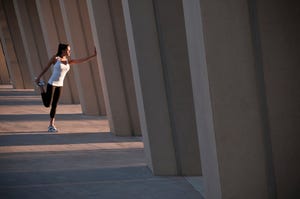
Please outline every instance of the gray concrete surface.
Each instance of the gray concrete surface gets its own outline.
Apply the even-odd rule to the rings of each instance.
[[[13,90],[4,86],[0,86],[0,199],[20,198],[37,199],[53,198],[74,199],[81,198],[122,199],[126,198],[147,199],[201,199],[203,190],[201,177],[187,177],[153,176],[146,164],[144,157],[144,149],[141,137],[117,137],[110,133],[107,119],[103,117],[87,116],[82,115],[80,105],[58,105],[56,125],[59,130],[58,133],[47,133],[49,109],[43,107],[40,98],[31,90]]]

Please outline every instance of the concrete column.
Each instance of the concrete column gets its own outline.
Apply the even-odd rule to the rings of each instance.
[[[34,77],[38,75],[41,71],[44,65],[48,60],[45,44],[42,35],[42,33],[38,15],[36,5],[34,0],[22,1],[15,0],[13,1],[16,13],[18,24],[21,34],[22,42],[24,47],[25,53],[23,56],[26,56],[29,69],[31,77],[31,82],[34,86]]]
[[[140,116],[142,123],[142,129],[145,145],[147,158],[155,174],[166,175],[201,175],[201,170],[200,159],[193,103],[193,99],[189,67],[184,23],[182,1],[155,1],[123,1],[124,12],[132,62],[134,70],[136,88],[138,95]]]
[[[189,52],[196,115],[203,173],[206,192],[206,198],[222,199],[237,198],[250,199],[255,198],[259,199],[274,198],[269,170],[272,163],[268,161],[270,153],[267,146],[268,142],[265,129],[265,119],[262,106],[264,99],[261,95],[261,82],[257,80],[259,75],[256,69],[251,38],[251,28],[249,22],[249,8],[246,1],[239,1],[225,2],[206,0],[183,0]]]
[[[269,122],[269,127],[274,167],[277,195],[277,199],[294,198],[300,198],[300,147],[299,143],[300,137],[300,118],[298,113],[300,112],[300,80],[299,76],[300,72],[300,60],[299,56],[300,48],[300,29],[299,22],[300,16],[299,7],[300,5],[298,1],[293,2],[264,0],[265,1],[251,1],[252,18],[253,28],[255,32],[255,48],[257,64],[261,69],[265,83],[265,95],[267,99],[266,103]]]
[[[10,72],[11,80],[15,88],[20,88],[31,89],[34,87],[31,76],[29,66],[27,61],[27,57],[25,55],[25,49],[23,44],[22,39],[21,33],[16,14],[15,8],[13,4],[13,1],[7,0],[2,0],[3,4],[2,3],[5,13],[5,14],[8,24],[7,23],[10,37],[11,35],[11,42],[7,41],[7,48],[6,48],[8,56],[6,58],[10,59],[10,61],[9,61],[13,67],[8,67]],[[17,86],[17,84],[22,85],[24,86]],[[20,83],[21,80],[24,83]]]
[[[20,67],[18,58],[16,54],[15,47],[12,34],[17,34],[15,33],[19,30],[17,29],[11,32],[11,30],[12,26],[16,24],[16,17],[12,14],[14,14],[14,10],[13,5],[11,1],[2,1],[4,0],[0,1],[1,26],[0,31],[1,41],[7,65],[11,80],[11,82],[14,88],[25,88],[25,83],[23,78],[21,69]],[[15,20],[14,22],[13,24],[13,20]]]
[[[64,1],[60,1],[61,10],[62,10],[63,23],[65,27],[67,38],[69,42],[71,47],[72,57],[79,58],[87,56],[93,54],[94,47],[94,43],[92,39],[92,35],[86,2],[82,0],[66,0]],[[83,113],[90,115],[102,115],[106,114],[105,105],[103,100],[103,92],[102,92],[97,61],[96,59],[86,62],[72,68],[75,73],[75,79],[76,81]]]
[[[110,12],[115,39],[115,43],[120,66],[120,70],[122,78],[122,84],[124,85],[124,89],[127,107],[130,120],[131,130],[131,134],[137,136],[141,135],[141,131],[139,118],[137,106],[137,102],[133,78],[132,68],[129,51],[126,31],[123,12],[121,0],[117,0],[115,1],[108,1]]]
[[[173,142],[174,140],[177,162],[177,171],[179,175],[201,175],[201,169],[199,149],[197,137],[194,108],[189,65],[187,49],[185,27],[183,12],[182,1],[180,0],[163,0],[165,1],[154,0],[154,6],[159,38],[160,51],[163,67],[163,71],[166,88],[166,92],[168,101],[168,106],[173,137]]]
[[[133,80],[131,66],[129,56],[128,47],[122,11],[121,3],[119,0],[113,1],[102,0],[100,1],[92,0],[87,2],[92,26],[93,36],[99,53],[98,55],[99,67],[101,79],[105,93],[105,100],[108,113],[108,117],[111,129],[114,134],[122,136],[140,135],[140,130],[139,121],[137,113],[136,97],[133,85]]]
[[[36,0],[36,3],[43,34],[43,37],[45,41],[48,58],[49,59],[56,53],[57,49],[59,43],[68,43],[67,40],[65,31],[64,26],[60,25],[63,22],[59,2],[59,0],[47,0],[39,1],[41,0]],[[60,103],[79,103],[79,99],[78,92],[76,86],[73,69],[72,71],[71,69],[65,79],[63,93],[60,100]],[[51,74],[50,73],[46,74],[46,82]],[[44,63],[43,67],[45,67],[47,63]]]
[[[10,60],[8,56],[6,44],[7,42],[5,41],[10,40],[11,43],[11,41],[10,36],[8,32],[7,21],[5,14],[3,5],[2,0],[0,0],[0,84],[10,84],[10,76],[9,74],[7,62],[10,64]],[[6,51],[4,55],[4,50]],[[5,56],[6,53],[6,58]]]
[[[0,84],[10,84],[11,82],[10,83],[10,78],[7,66],[5,57],[3,49],[1,39],[0,41]]]
[[[143,138],[145,149],[146,157],[149,166],[155,175],[177,175],[177,170],[175,148],[171,129],[167,98],[160,53],[160,47],[158,41],[158,37],[152,1],[144,0],[131,1],[123,0],[122,2],[129,46],[133,69],[136,90],[138,102],[138,107],[140,118]]]

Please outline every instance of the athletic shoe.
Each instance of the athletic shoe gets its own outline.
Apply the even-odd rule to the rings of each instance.
[[[57,128],[54,126],[50,125],[48,128],[48,132],[58,132]]]

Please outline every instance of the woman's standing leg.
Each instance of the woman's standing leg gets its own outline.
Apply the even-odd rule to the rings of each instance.
[[[58,104],[58,102],[62,92],[62,87],[54,87],[54,91],[52,101],[50,113],[50,124],[49,128],[51,128],[55,131],[57,131],[57,129],[56,129],[54,124],[55,120],[56,109]]]

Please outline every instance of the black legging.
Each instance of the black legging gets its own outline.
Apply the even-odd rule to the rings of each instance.
[[[44,106],[49,108],[51,103],[50,118],[54,118],[55,117],[56,109],[60,96],[62,92],[62,87],[52,86],[54,85],[48,84],[47,83],[47,88],[46,93],[41,93],[42,98]]]

